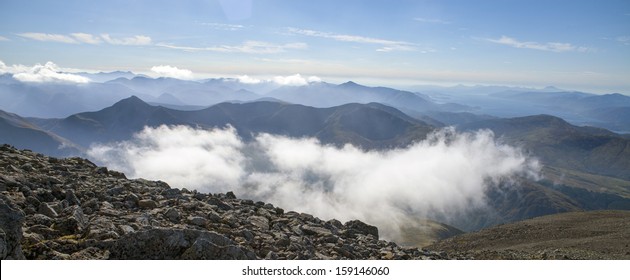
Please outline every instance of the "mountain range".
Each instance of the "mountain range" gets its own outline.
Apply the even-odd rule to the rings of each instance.
[[[280,102],[262,101],[239,103],[222,103],[200,110],[184,111],[151,105],[134,96],[120,101],[102,110],[76,114],[60,119],[21,118],[12,114],[2,114],[4,122],[13,124],[14,129],[22,128],[47,137],[32,143],[11,138],[4,141],[22,147],[53,155],[52,147],[75,147],[66,155],[78,155],[92,144],[126,140],[146,126],[173,125],[185,125],[207,129],[232,125],[238,132],[240,137],[247,141],[258,133],[268,133],[293,137],[315,137],[325,144],[341,145],[348,143],[367,149],[386,149],[406,146],[425,137],[437,128],[407,115],[395,108],[376,103],[362,104],[348,104],[327,108],[320,108]],[[544,165],[543,171],[544,179],[538,182],[523,178],[517,188],[500,185],[486,193],[489,207],[447,220],[440,216],[430,217],[468,231],[543,215],[587,209],[630,209],[629,152],[630,140],[607,130],[589,127],[578,127],[552,116],[541,115],[521,118],[492,118],[464,123],[456,128],[463,131],[474,131],[480,129],[491,129],[502,142],[521,147],[532,156],[539,158]]]
[[[150,105],[135,96],[120,101],[112,106],[99,111],[75,114],[63,119],[29,119],[33,123],[51,133],[67,138],[84,147],[94,143],[126,140],[145,126],[174,125],[185,125],[210,129],[230,125],[237,129],[240,136],[246,140],[261,132],[297,137],[315,137],[324,143],[335,144],[351,143],[368,149],[394,147],[408,144],[415,140],[423,138],[434,129],[424,122],[408,117],[396,109],[377,104],[349,104],[328,108],[318,108],[300,105],[264,101],[245,103],[222,103],[201,110],[191,111],[183,111]]]
[[[599,96],[550,88],[533,92],[501,88],[499,93],[469,93],[446,102],[436,97],[436,93],[423,94],[382,87],[369,87],[350,82],[338,85],[321,82],[310,83],[302,86],[248,85],[229,79],[213,79],[202,81],[185,81],[167,78],[156,79],[119,72],[100,76],[116,79],[80,85],[43,83],[39,84],[21,83],[4,74],[0,80],[0,97],[3,101],[0,113],[0,142],[52,156],[85,156],[85,152],[92,144],[128,140],[146,126],[183,125],[205,129],[233,126],[244,141],[249,141],[260,132],[297,138],[314,137],[324,144],[342,146],[349,143],[366,150],[385,150],[404,147],[421,140],[442,127],[453,126],[459,131],[470,132],[486,129],[492,131],[499,142],[518,147],[530,156],[539,159],[543,166],[540,180],[522,178],[509,182],[499,182],[485,193],[487,207],[457,216],[429,216],[427,221],[401,228],[404,237],[400,244],[422,246],[459,233],[556,213],[606,209],[630,210],[630,137],[604,128],[626,129],[628,97],[617,94]],[[575,125],[579,123],[593,124],[605,128]],[[567,122],[558,116],[570,116]]]

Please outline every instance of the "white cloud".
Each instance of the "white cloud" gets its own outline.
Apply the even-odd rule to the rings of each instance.
[[[403,41],[395,41],[375,38],[352,35],[337,34],[333,33],[304,29],[292,28],[288,28],[289,33],[294,34],[316,37],[331,39],[338,41],[359,43],[366,44],[372,44],[381,45],[382,47],[378,48],[377,51],[387,52],[392,51],[411,51],[416,50],[416,45],[412,43]]]
[[[101,38],[108,43],[114,45],[150,45],[152,41],[150,37],[142,35],[136,35],[131,37],[119,38],[113,38],[108,34],[101,34]]]
[[[78,43],[76,40],[71,37],[65,35],[59,34],[37,33],[29,32],[31,33],[24,33],[16,34],[19,36],[30,39],[40,41],[52,42],[69,43],[74,44]]]
[[[58,34],[36,33],[21,33],[17,35],[22,37],[39,41],[55,42],[75,44],[83,43],[90,44],[99,44],[103,41],[113,45],[150,45],[152,41],[150,37],[142,35],[136,35],[131,37],[119,38],[113,38],[108,34],[101,34],[100,36],[86,33],[72,33],[69,35]]]
[[[522,42],[510,37],[502,36],[498,39],[485,39],[490,42],[509,46],[517,48],[522,48],[538,50],[544,51],[559,52],[568,52],[570,51],[585,52],[589,50],[588,48],[584,47],[575,46],[569,43],[547,42],[548,43],[526,42]]]
[[[167,77],[179,79],[188,80],[193,79],[193,72],[187,69],[180,69],[176,67],[168,65],[160,65],[158,66],[152,66],[151,71],[155,73],[161,77]]]
[[[274,82],[280,85],[296,86],[300,86],[305,85],[312,82],[321,82],[320,78],[315,76],[311,76],[306,78],[301,76],[300,74],[294,74],[296,75],[282,76],[276,76],[271,80]]]
[[[240,83],[249,84],[258,84],[264,81],[259,79],[258,79],[250,77],[251,76],[245,75],[240,75],[242,76],[238,76],[237,79]]]
[[[209,47],[197,47],[179,46],[162,43],[157,44],[157,46],[173,49],[195,52],[196,51],[208,51],[228,53],[237,53],[260,54],[268,54],[285,52],[292,49],[298,50],[308,48],[307,44],[303,43],[274,44],[273,43],[258,41],[247,41],[242,44],[232,46],[224,45]]]
[[[62,72],[58,66],[52,62],[47,62],[45,65],[37,64],[31,67],[20,65],[15,65],[8,67],[0,61],[0,71],[13,74],[13,78],[23,82],[29,82],[40,83],[44,82],[61,83],[86,83],[90,82],[89,78],[74,74],[66,73]]]
[[[0,36],[0,41],[9,41],[11,40],[3,36]]]
[[[239,30],[245,28],[245,26],[243,25],[232,24],[218,23],[203,23],[202,21],[201,25],[210,27],[211,28],[218,30],[234,31]]]
[[[415,21],[426,23],[441,24],[449,24],[452,22],[441,20],[442,19],[425,18],[419,17],[414,18]]]
[[[73,34],[69,34],[76,40],[79,42],[83,43],[92,44],[99,44],[103,41],[100,38],[91,34],[83,33],[71,33]]]
[[[296,139],[266,134],[257,135],[251,143],[242,142],[233,128],[219,129],[205,131],[183,126],[147,128],[128,141],[91,147],[88,152],[93,159],[130,176],[167,181],[172,187],[195,189],[206,192],[224,192],[232,190],[240,197],[267,201],[289,210],[311,213],[324,219],[336,218],[341,220],[360,219],[378,226],[383,237],[395,239],[398,226],[408,223],[409,217],[420,218],[456,215],[484,205],[484,192],[499,182],[505,182],[518,175],[537,174],[539,167],[537,161],[527,158],[517,149],[497,143],[489,131],[461,135],[449,129],[437,133],[424,140],[405,148],[386,151],[364,151],[350,145],[340,148],[323,145],[314,139]]]

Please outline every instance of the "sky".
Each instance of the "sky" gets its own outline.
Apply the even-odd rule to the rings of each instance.
[[[196,78],[247,76],[257,78],[294,75],[315,76],[330,82],[354,81],[370,85],[403,86],[427,84],[449,85],[462,84],[490,84],[541,87],[551,85],[564,88],[599,93],[618,92],[630,95],[630,1],[560,1],[556,0],[500,1],[352,1],[258,1],[254,0],[212,1],[111,0],[105,1],[42,1],[0,0],[0,60],[6,65],[30,66],[51,61],[63,69],[77,71],[101,71],[128,70],[140,73],[150,73],[152,68]]]

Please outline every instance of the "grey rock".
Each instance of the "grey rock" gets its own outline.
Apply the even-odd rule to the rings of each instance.
[[[330,235],[333,233],[328,229],[321,227],[309,225],[305,225],[300,229],[307,235],[316,235],[325,236]]]
[[[55,218],[58,216],[57,211],[56,211],[47,203],[41,203],[39,207],[38,213],[49,217],[51,218]]]
[[[24,219],[24,215],[17,206],[12,203],[4,194],[0,194],[0,260],[11,259],[23,259],[25,258],[23,254],[21,245],[22,235],[22,223]]]
[[[53,229],[59,231],[62,235],[79,234],[83,232],[87,229],[87,222],[82,210],[80,206],[75,205],[68,208],[64,210],[63,217],[56,219]]]
[[[208,224],[208,220],[202,217],[196,216],[190,216],[187,218],[187,222],[190,224],[198,226],[204,227]]]
[[[156,201],[148,199],[138,200],[138,206],[143,209],[152,209],[158,207],[158,203]]]
[[[250,216],[248,219],[249,222],[260,229],[267,230],[269,230],[269,222],[267,218],[260,216]]]
[[[378,228],[374,226],[366,224],[364,222],[357,220],[346,222],[344,226],[348,228],[348,233],[353,234],[360,234],[369,235],[373,236],[377,241],[379,237],[378,230]]]
[[[174,188],[170,188],[162,191],[161,193],[165,198],[170,199],[181,197],[181,191],[178,189]]]
[[[179,223],[181,218],[181,215],[179,211],[175,208],[169,208],[164,214],[167,219],[173,223]]]

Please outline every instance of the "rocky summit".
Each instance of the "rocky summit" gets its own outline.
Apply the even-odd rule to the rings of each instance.
[[[446,255],[420,249],[403,247],[391,242],[379,240],[377,228],[357,220],[344,223],[334,219],[325,221],[308,214],[284,210],[271,204],[238,198],[231,192],[223,194],[209,194],[171,187],[164,182],[139,179],[127,179],[124,174],[101,167],[83,158],[59,159],[5,145],[0,147],[0,259],[276,259],[283,260],[306,259],[440,259]]]

